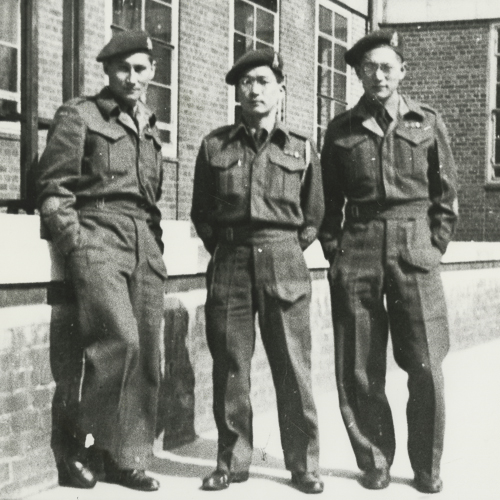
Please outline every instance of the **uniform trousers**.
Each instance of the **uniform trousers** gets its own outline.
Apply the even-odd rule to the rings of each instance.
[[[449,349],[449,337],[446,308],[439,268],[441,252],[432,245],[428,221],[424,217],[346,223],[338,251],[330,270],[335,343],[336,375],[341,412],[360,470],[388,467],[392,466],[395,450],[395,440],[392,416],[385,392],[388,335],[390,331],[396,363],[408,374],[409,399],[407,404],[408,450],[413,471],[425,472],[433,476],[438,475],[443,446],[445,416],[442,362]]]
[[[81,445],[89,433],[95,440],[94,446],[99,450],[106,451],[120,468],[146,469],[146,461],[151,454],[155,428],[160,371],[160,331],[163,312],[165,269],[159,248],[143,214],[139,217],[126,215],[115,211],[88,210],[80,212],[80,242],[67,258],[67,269],[76,297],[76,309],[77,327],[74,341],[83,355],[78,387],[73,387],[72,398],[68,393],[68,385],[72,385],[71,374],[69,381],[59,372],[53,410],[54,422],[53,447],[60,447],[57,425],[74,425],[73,435]],[[62,409],[66,400],[71,401],[71,422],[66,421]]]
[[[234,473],[248,471],[252,457],[253,444],[250,381],[251,362],[255,345],[255,317],[257,312],[262,340],[269,362],[276,392],[281,439],[286,468],[294,472],[317,472],[319,450],[316,408],[312,396],[311,371],[310,296],[311,292],[310,276],[295,232],[263,231],[242,243],[218,243],[207,273],[208,295],[206,305],[207,337],[209,348],[213,358],[213,409],[219,437],[217,464],[218,469]]]

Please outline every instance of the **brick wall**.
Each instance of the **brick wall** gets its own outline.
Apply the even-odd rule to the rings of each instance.
[[[486,152],[488,136],[487,127],[489,116],[487,97],[489,70],[488,66],[489,44],[489,21],[468,21],[394,26],[405,36],[408,71],[403,87],[407,94],[435,108],[441,113],[448,128],[458,171],[459,183],[460,221],[455,240],[498,241],[500,237],[500,191],[485,191],[485,184],[487,163]]]

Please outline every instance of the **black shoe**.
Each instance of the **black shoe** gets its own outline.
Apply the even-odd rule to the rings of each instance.
[[[228,488],[231,483],[239,483],[247,481],[249,477],[249,472],[245,471],[229,473],[221,470],[216,469],[209,475],[203,479],[202,489],[208,491],[217,491],[222,490]]]
[[[301,491],[308,494],[313,494],[322,493],[324,489],[324,484],[320,477],[318,473],[304,472],[292,472],[292,477],[291,481],[294,486]]]
[[[64,486],[89,489],[94,487],[97,480],[95,475],[89,467],[78,458],[73,457],[64,459],[58,462],[57,466],[58,472],[58,479],[59,485]]]
[[[147,475],[144,470],[136,469],[121,469],[109,470],[106,471],[106,481],[110,483],[115,483],[128,488],[143,491],[157,491],[161,484],[155,479]]]
[[[376,490],[383,489],[388,487],[390,482],[389,468],[375,469],[376,468],[365,471],[361,479],[361,485],[368,489]]]
[[[433,477],[425,472],[415,472],[414,484],[417,490],[423,493],[436,493],[440,492],[443,488],[443,482],[439,476]]]

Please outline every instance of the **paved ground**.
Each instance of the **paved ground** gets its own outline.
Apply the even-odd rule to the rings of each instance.
[[[437,500],[500,500],[500,339],[485,344],[450,354],[444,363],[447,401],[447,426],[444,455],[442,464],[443,492],[433,497]],[[223,492],[205,492],[200,489],[201,480],[214,466],[216,433],[204,433],[197,442],[171,452],[158,450],[150,472],[161,481],[162,488],[156,493],[141,493],[115,485],[100,483],[91,491],[59,487],[31,497],[25,500],[160,500],[212,500],[216,499],[260,500],[303,499],[308,497],[290,486],[288,472],[284,470],[278,432],[276,412],[274,408],[267,413],[256,417],[254,421],[256,450],[250,478],[246,483],[232,485]],[[316,398],[320,420],[321,444],[321,463],[325,486],[322,498],[349,500],[410,500],[429,497],[416,491],[411,485],[412,473],[406,451],[405,405],[407,400],[406,375],[398,369],[388,373],[387,390],[395,418],[398,447],[392,473],[392,484],[384,491],[371,491],[363,489],[358,482],[359,474],[340,416],[335,392],[320,395]]]

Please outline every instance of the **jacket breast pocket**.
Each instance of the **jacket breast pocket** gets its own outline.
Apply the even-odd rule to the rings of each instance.
[[[217,193],[222,197],[228,197],[242,192],[242,163],[239,155],[229,154],[219,154],[212,159],[211,163],[210,163],[215,177]]]
[[[280,150],[274,150],[269,153],[269,163],[267,171],[267,183],[269,196],[274,199],[298,203],[300,200],[301,187],[303,174],[306,167],[304,159],[300,156],[295,156],[287,154]]]
[[[350,136],[340,137],[335,140],[336,151],[339,156],[339,162],[343,167],[342,175],[347,186],[353,187],[357,190],[362,190],[365,185],[369,189],[373,182],[378,166],[378,161],[379,155],[374,142],[368,139],[368,136],[364,134],[355,134]]]
[[[90,127],[87,138],[83,169],[88,169],[95,175],[104,176],[108,176],[124,174],[129,171],[131,159],[135,158],[135,148],[131,147],[131,143],[127,133],[122,127],[109,125],[105,127]]]
[[[395,132],[395,157],[396,165],[399,171],[405,174],[418,179],[427,178],[427,173],[429,162],[428,156],[430,148],[432,144],[434,135],[431,127],[425,125],[417,128],[403,127],[398,128]]]

